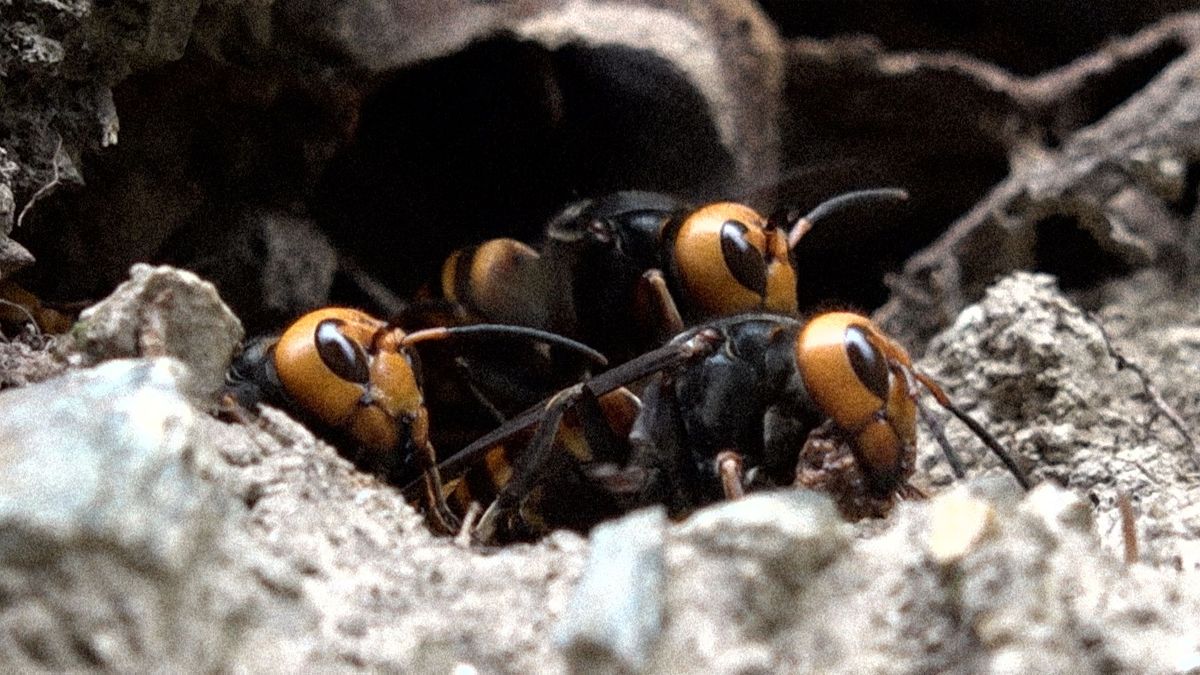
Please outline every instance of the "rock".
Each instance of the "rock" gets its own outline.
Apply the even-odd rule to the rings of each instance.
[[[759,559],[775,573],[787,573],[789,584],[801,584],[808,575],[825,565],[847,545],[848,530],[832,504],[824,495],[804,490],[779,490],[749,496],[745,498],[703,509],[687,520],[678,530],[678,539],[695,548],[700,555],[736,557],[745,556]]]
[[[797,615],[810,588],[818,583],[824,569],[847,552],[851,544],[850,529],[827,496],[804,490],[785,490],[750,495],[738,501],[715,505],[698,511],[668,536],[665,627],[652,664],[651,672],[766,672],[777,666],[779,653],[764,639]]]
[[[958,561],[995,529],[995,510],[984,501],[968,496],[962,489],[938,498],[931,504],[930,525],[926,547],[932,559],[940,564],[950,564]]]
[[[168,258],[187,261],[190,269],[215,285],[223,299],[246,324],[247,332],[253,335],[278,330],[303,314],[329,304],[330,292],[338,266],[338,255],[326,236],[308,219],[277,211],[261,210],[241,214],[232,230],[217,238],[202,229],[181,232],[181,241]]]
[[[1101,670],[1167,672],[1193,658],[1200,630],[1188,616],[1200,606],[1200,597],[1188,590],[1188,577],[1165,570],[1149,575],[1131,572],[1100,548],[1086,505],[1073,493],[1043,484],[1021,501],[993,498],[973,484],[932,501],[903,504],[873,537],[854,540],[836,533],[841,526],[812,527],[810,543],[830,551],[815,568],[802,553],[789,564],[768,529],[771,516],[754,517],[763,534],[757,546],[701,551],[692,545],[694,524],[685,522],[668,535],[667,620],[652,672],[929,672],[1094,671]],[[954,512],[964,505],[976,515],[965,520],[986,525],[953,538],[953,547],[929,546],[949,534],[946,519],[964,520]],[[706,527],[710,538],[750,541],[734,518],[721,517],[722,526]],[[794,529],[778,521],[776,533]],[[830,504],[822,509],[837,523]],[[729,506],[708,510],[707,519]]]
[[[83,311],[78,324],[64,347],[73,363],[94,364],[108,359],[148,355],[169,355],[183,361],[193,371],[198,395],[213,396],[222,388],[226,371],[243,334],[241,323],[223,303],[212,285],[189,272],[165,266],[155,267],[139,263],[130,268],[131,279],[121,285],[107,298]]]
[[[1069,486],[1094,501],[1105,547],[1114,553],[1123,549],[1117,502],[1119,492],[1129,494],[1137,511],[1154,520],[1141,523],[1142,555],[1160,562],[1181,561],[1194,568],[1200,561],[1180,539],[1200,535],[1200,524],[1192,513],[1192,452],[1147,396],[1139,379],[1130,371],[1119,371],[1098,323],[1058,290],[1052,276],[1017,273],[1001,280],[986,292],[981,302],[964,310],[951,328],[934,339],[919,366],[940,382],[952,399],[969,411],[1012,452],[1016,452],[1035,480],[1049,480]],[[948,437],[970,466],[998,466],[994,457],[983,461],[984,451],[978,440],[953,421],[946,423]],[[918,464],[934,482],[948,482],[949,474],[936,456],[936,445],[925,440]]]
[[[11,232],[16,216],[16,210],[14,197],[11,188],[8,183],[6,173],[2,167],[7,160],[4,153],[0,155],[0,232],[6,236]],[[10,173],[15,173],[15,165],[11,164],[14,168]]]
[[[979,658],[971,668],[999,673],[1015,667],[1019,670],[1129,670],[1165,672],[1192,648],[1187,645],[1199,635],[1195,623],[1180,618],[1196,600],[1195,595],[1181,603],[1169,599],[1187,582],[1181,575],[1161,574],[1149,589],[1137,575],[1130,575],[1119,561],[1101,551],[1091,519],[1085,516],[1086,506],[1076,495],[1044,483],[1015,508],[1010,504],[987,500],[996,513],[988,535],[961,549],[962,554],[949,568],[926,579],[928,597],[919,603],[927,610],[941,605],[947,631],[936,650],[953,662],[955,650],[968,649]],[[1141,605],[1148,635],[1145,642],[1165,646],[1159,653],[1130,653],[1124,603],[1147,592]],[[908,517],[896,524],[891,536],[921,538],[937,526],[938,502],[944,499],[959,500],[956,495],[939,497],[928,509],[907,511]],[[906,571],[910,583],[930,573],[919,568]],[[1096,632],[1097,625],[1110,625],[1114,632]],[[918,669],[936,666],[934,661],[918,662]],[[919,610],[907,620],[921,621]],[[901,631],[917,629],[916,623]]]
[[[9,151],[19,169],[11,178],[13,191],[24,200],[57,177],[63,182],[82,184],[82,177],[71,164],[83,151],[115,144],[117,123],[111,88],[131,73],[178,59],[188,41],[201,0],[155,0],[151,2],[100,4],[79,0],[35,1],[8,4],[0,28],[0,149]]]
[[[256,424],[228,424],[212,419],[202,420],[212,446],[194,458],[198,472],[249,509],[240,522],[247,540],[239,563],[280,606],[280,620],[268,616],[251,623],[275,638],[244,643],[231,667],[235,670],[279,669],[281,662],[290,670],[371,669],[401,672],[438,672],[474,668],[480,671],[563,672],[565,660],[553,645],[553,628],[563,614],[586,557],[586,542],[572,533],[557,533],[539,543],[486,551],[468,549],[428,533],[422,517],[406,504],[397,489],[355,469],[331,447],[279,411],[266,408]]]
[[[31,253],[17,242],[4,235],[0,235],[0,280],[4,279],[18,271],[34,263],[34,258]]]
[[[218,666],[237,637],[246,607],[219,587],[235,581],[214,572],[232,539],[229,503],[187,469],[186,457],[207,441],[197,428],[198,413],[183,394],[190,376],[183,365],[171,359],[116,361],[0,395],[0,579],[4,601],[0,610],[0,659],[6,670],[83,670],[210,669]]]
[[[556,629],[556,642],[565,654],[572,672],[640,672],[646,669],[662,624],[664,563],[663,552],[666,517],[664,508],[654,508],[633,513],[617,521],[601,524],[590,535],[591,548],[586,568],[577,585],[566,613]]]
[[[49,378],[62,372],[66,367],[65,363],[54,355],[51,342],[26,333],[6,342],[0,342],[0,390],[22,386]]]
[[[6,149],[0,144],[0,281],[33,263],[34,259],[31,253],[8,236],[11,232],[18,216],[15,199],[10,183],[11,178],[19,172],[19,166],[9,158]]]

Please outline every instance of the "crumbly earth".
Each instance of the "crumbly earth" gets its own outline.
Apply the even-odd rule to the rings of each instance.
[[[0,564],[15,603],[0,608],[0,660],[16,668],[151,667],[162,657],[176,664],[240,669],[377,668],[411,671],[554,672],[595,667],[655,671],[765,672],[782,668],[845,672],[1088,670],[1179,672],[1200,666],[1195,518],[1196,480],[1189,447],[1148,399],[1136,375],[1116,369],[1096,325],[1045,276],[1020,274],[1001,282],[935,341],[921,363],[1046,485],[1025,499],[991,459],[972,461],[967,487],[951,491],[935,446],[925,440],[919,473],[935,500],[905,502],[886,519],[846,525],[816,493],[798,491],[705,510],[655,536],[608,536],[593,547],[577,535],[556,534],[537,544],[478,551],[430,534],[395,489],[364,475],[286,415],[268,408],[256,420],[222,421],[197,408],[163,427],[138,422],[129,432],[160,461],[181,462],[180,487],[139,487],[144,479],[76,484],[116,485],[95,502],[134,505],[155,494],[156,505],[202,489],[213,508],[186,507],[192,518],[152,518],[141,526],[153,540],[177,542],[164,558],[143,559],[137,532],[93,524],[81,539],[15,502],[2,509]],[[1194,293],[1150,275],[1110,285],[1095,301],[1116,347],[1150,374],[1163,397],[1185,420],[1193,417],[1198,400],[1189,380],[1198,321]],[[9,426],[45,409],[36,396],[108,384],[94,369],[72,369],[67,378],[87,378],[64,390],[51,383],[27,386],[35,413],[0,394],[0,409]],[[638,594],[617,605],[572,597],[589,559],[589,577],[610,578],[616,569],[639,581],[616,595]],[[163,656],[153,648],[175,616],[149,608],[167,599],[197,609],[191,641]],[[37,434],[66,434],[82,456],[129,452],[76,425],[69,414]],[[56,572],[70,594],[43,587],[24,550],[33,541],[63,552]],[[1132,500],[1142,563],[1126,567],[1115,500],[1121,490]],[[966,456],[983,457],[974,438],[948,423],[948,435]],[[37,462],[2,432],[3,456]],[[119,411],[128,409],[117,394],[88,394]],[[83,399],[82,420],[110,414]],[[92,578],[96,552],[103,551],[103,579]],[[640,648],[595,642],[608,633]],[[61,465],[63,473],[103,464]],[[590,626],[583,647],[576,626]],[[108,611],[127,618],[106,624]]]
[[[66,367],[65,363],[55,357],[52,351],[54,340],[31,335],[21,335],[5,341],[0,341],[0,389],[22,386],[47,379],[61,372]]]
[[[924,362],[955,396],[973,408],[985,425],[1018,449],[1037,477],[1058,482],[1093,502],[1103,543],[1111,552],[1122,550],[1117,500],[1124,493],[1134,505],[1143,557],[1159,564],[1190,569],[1200,568],[1197,548],[1200,451],[1195,445],[1198,402],[1195,383],[1199,345],[1193,336],[1199,323],[1196,289],[1171,283],[1162,273],[1147,272],[1109,284],[1094,294],[1097,311],[1087,313],[1057,293],[1051,277],[1019,274],[990,288],[983,302],[964,311],[951,330],[933,341]],[[1131,368],[1119,369],[1108,344],[1147,375],[1145,383]],[[951,438],[964,447],[972,446],[971,437],[951,425]],[[926,467],[937,462],[933,443],[925,443]],[[946,470],[934,466],[928,474],[936,481],[948,478]],[[1183,432],[1171,423],[1171,410],[1185,423]],[[1156,403],[1150,390],[1162,395]]]

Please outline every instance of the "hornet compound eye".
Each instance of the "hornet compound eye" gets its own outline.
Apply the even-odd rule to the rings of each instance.
[[[845,348],[851,365],[858,379],[870,391],[881,399],[887,399],[889,390],[889,373],[885,357],[871,344],[863,328],[856,325],[851,325],[846,330],[844,337]]]
[[[370,374],[367,355],[360,345],[346,337],[341,331],[342,321],[335,319],[326,319],[319,323],[313,336],[319,356],[324,364],[341,379],[358,384],[367,384],[370,379]]]
[[[749,228],[744,224],[735,220],[729,220],[722,225],[720,236],[722,255],[726,266],[738,283],[760,295],[765,295],[767,290],[767,269],[762,252],[755,248],[747,238]]]

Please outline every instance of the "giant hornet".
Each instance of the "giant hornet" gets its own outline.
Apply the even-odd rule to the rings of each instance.
[[[578,353],[600,365],[607,363],[601,354],[573,340],[527,327],[479,324],[408,332],[361,311],[345,308],[321,308],[299,318],[279,335],[259,338],[249,343],[231,365],[227,378],[228,392],[241,406],[252,410],[260,401],[280,406],[323,435],[362,469],[379,472],[384,478],[402,485],[417,475],[423,477],[432,519],[443,527],[451,527],[453,518],[444,502],[435,449],[431,439],[431,424],[417,347],[439,341],[470,336],[527,340]]]
[[[847,193],[827,200],[802,217],[796,210],[778,210],[768,218],[741,202],[718,202],[692,208],[665,194],[630,190],[571,204],[549,221],[540,251],[514,239],[495,239],[453,252],[443,264],[438,285],[442,296],[461,309],[467,320],[526,325],[578,339],[600,350],[616,363],[661,345],[688,325],[749,311],[797,313],[796,276],[790,253],[812,226],[835,212],[866,203],[908,198],[902,189],[873,189]]]
[[[948,458],[955,457],[939,427],[918,402],[921,387],[972,430],[1027,490],[1030,484],[1023,471],[991,434],[954,404],[934,381],[916,369],[906,351],[862,314],[829,311],[804,320],[779,315],[749,314],[720,319],[685,331],[661,347],[560,392],[480,438],[438,466],[450,486],[485,483],[470,474],[484,472],[495,490],[472,496],[491,500],[474,530],[477,540],[491,541],[527,527],[530,514],[540,516],[542,506],[529,500],[569,475],[573,484],[587,484],[591,492],[603,494],[620,510],[655,503],[665,504],[673,515],[681,517],[702,504],[739,496],[747,489],[799,485],[828,489],[845,515],[855,518],[884,515],[897,498],[922,496],[909,482],[915,466],[917,416],[932,427]],[[649,376],[633,420],[614,432],[608,421],[621,418],[596,403]],[[555,443],[567,411],[578,417],[587,443]],[[522,450],[498,453],[496,448],[533,428],[532,437]],[[414,483],[405,492],[415,498]]]

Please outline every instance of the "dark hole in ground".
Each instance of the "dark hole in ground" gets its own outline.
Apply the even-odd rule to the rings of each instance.
[[[323,162],[320,148],[334,143],[345,121],[328,91],[306,90],[278,71],[255,72],[220,65],[192,53],[177,63],[130,77],[113,91],[122,123],[118,145],[82,155],[86,188],[58,195],[40,205],[39,221],[22,236],[39,261],[24,278],[49,300],[98,300],[126,277],[133,261],[168,262],[188,266],[237,228],[240,215],[251,208],[300,209]]]
[[[1039,221],[1036,226],[1035,262],[1034,271],[1052,274],[1058,278],[1060,288],[1064,290],[1082,290],[1130,272],[1130,266],[1117,255],[1102,248],[1093,236],[1081,227],[1077,217],[1072,215],[1058,214]]]
[[[988,131],[987,117],[1001,118],[1007,113],[1006,101],[952,72],[931,72],[891,79],[849,63],[836,75],[812,79],[805,54],[795,54],[785,95],[790,116],[783,128],[783,157],[785,172],[802,171],[781,194],[782,202],[793,201],[805,208],[846,190],[874,187],[899,187],[908,190],[912,199],[904,205],[855,210],[812,230],[796,248],[798,286],[801,306],[846,306],[868,310],[883,304],[889,294],[882,277],[899,269],[909,256],[931,243],[1008,174],[1008,154],[999,134]]]
[[[482,43],[456,55],[396,75],[365,101],[355,142],[332,163],[312,206],[320,224],[337,245],[384,283],[403,292],[432,277],[443,258],[452,248],[501,235],[536,241],[548,216],[573,199],[629,188],[683,192],[696,185],[725,182],[733,175],[732,161],[722,148],[698,94],[667,64],[648,53],[621,48],[585,49],[571,46],[552,52],[524,43],[504,40]]]
[[[796,2],[792,0],[761,0],[761,5],[786,36],[824,38],[844,34],[873,34],[889,49],[954,50],[968,53],[1018,74],[1033,75],[1066,64],[1091,51],[1118,34],[1130,34],[1168,14],[1196,6],[1194,0],[1126,0],[1043,2],[1039,0],[899,0],[887,3],[870,0],[843,0],[839,2]]]
[[[96,300],[111,291],[135,261],[165,262],[200,269],[221,291],[252,330],[268,329],[278,314],[264,315],[248,278],[259,271],[249,245],[258,242],[251,213],[269,213],[281,218],[311,219],[368,272],[402,298],[431,275],[452,247],[494,236],[513,235],[535,240],[549,214],[576,198],[629,187],[685,193],[697,185],[724,185],[735,172],[699,96],[676,70],[647,52],[618,48],[548,50],[506,38],[477,44],[458,54],[398,73],[381,82],[311,80],[290,72],[228,67],[194,53],[161,69],[131,77],[114,91],[122,125],[119,145],[83,157],[87,188],[47,200],[21,238],[40,261],[22,280],[48,300]],[[342,275],[335,284],[333,301],[355,304],[368,300]],[[212,254],[243,247],[223,263]]]
[[[1073,132],[1097,122],[1142,89],[1173,61],[1186,53],[1186,46],[1177,40],[1158,45],[1155,49],[1120,64],[1084,84],[1070,99],[1070,105],[1053,111],[1054,118],[1046,132],[1045,143],[1050,147],[1057,147]]]
[[[1007,173],[1007,164],[1002,162],[989,163],[974,159],[942,166],[906,166],[898,161],[888,172],[860,174],[857,179],[846,178],[846,189],[885,186],[903,187],[910,192],[910,201],[899,204],[887,204],[847,211],[815,228],[797,247],[798,293],[802,307],[846,307],[869,310],[883,304],[889,291],[882,281],[885,273],[898,271],[908,257],[930,243]],[[964,170],[960,175],[952,172],[954,167]]]

